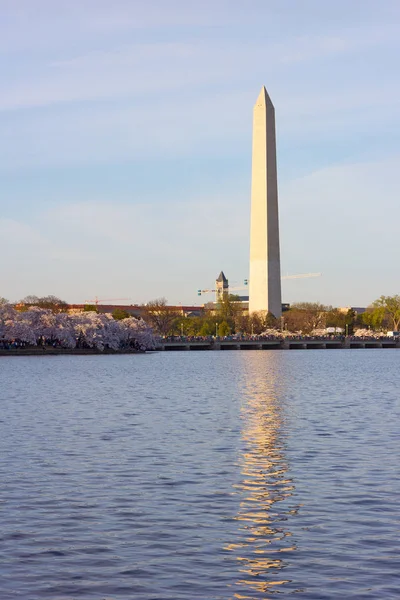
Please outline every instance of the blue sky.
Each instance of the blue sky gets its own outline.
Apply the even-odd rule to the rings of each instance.
[[[400,53],[400,3],[396,0],[361,0],[325,2],[318,0],[252,0],[246,4],[239,0],[147,0],[86,0],[63,2],[48,0],[0,0],[0,212],[1,295],[15,301],[29,294],[55,294],[73,303],[93,298],[128,298],[133,304],[164,296],[172,303],[202,303],[195,290],[210,286],[222,268],[234,286],[248,276],[252,107],[263,84],[276,105],[282,273],[323,272],[322,278],[288,281],[283,284],[283,301],[318,301],[335,305],[366,305],[379,296],[399,293],[400,87],[398,60]]]

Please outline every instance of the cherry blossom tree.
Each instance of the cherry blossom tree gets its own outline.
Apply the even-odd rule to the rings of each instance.
[[[8,304],[0,304],[0,341],[10,342],[17,341],[33,345],[40,343],[47,344],[56,344],[66,348],[86,347],[102,351],[106,349],[117,350],[130,348],[141,350],[149,350],[154,349],[154,339],[151,328],[143,320],[132,317],[119,321],[115,320],[111,314],[101,314],[90,312],[71,314],[33,306],[24,311],[18,311],[12,306]]]

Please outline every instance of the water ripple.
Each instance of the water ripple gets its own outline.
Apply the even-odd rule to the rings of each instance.
[[[329,598],[399,598],[400,547],[398,498],[400,493],[398,427],[400,408],[397,387],[399,353],[395,350],[342,351],[301,352],[167,353],[139,356],[2,358],[0,362],[2,418],[0,424],[0,600],[92,600],[262,599],[297,594],[308,600]]]

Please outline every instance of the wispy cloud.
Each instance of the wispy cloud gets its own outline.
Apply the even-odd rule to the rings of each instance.
[[[366,301],[371,302],[379,293],[391,294],[396,293],[396,279],[393,275],[393,264],[391,259],[397,252],[397,224],[400,217],[400,208],[397,200],[399,191],[397,175],[400,165],[400,155],[383,161],[372,163],[356,163],[329,167],[293,181],[281,187],[281,212],[283,261],[298,272],[321,271],[325,274],[319,284],[320,288],[319,295],[325,302],[330,303],[362,305]],[[307,290],[307,281],[298,285],[296,291]],[[287,286],[286,290],[293,294],[294,289]]]
[[[82,300],[90,294],[102,294],[108,297],[134,297],[135,301],[144,301],[164,294],[172,301],[193,302],[196,288],[211,286],[219,268],[223,268],[231,280],[240,281],[248,275],[249,199],[231,190],[230,194],[204,198],[193,193],[183,202],[130,203],[122,200],[78,201],[66,203],[37,215],[33,227],[26,222],[0,222],[1,244],[12,255],[20,255],[19,273],[26,286],[20,295],[30,292],[32,264],[43,269],[37,282],[53,282],[54,288],[70,300]],[[285,302],[314,297],[325,303],[361,305],[371,301],[381,293],[396,293],[392,259],[397,257],[397,226],[400,216],[397,175],[400,165],[400,156],[376,163],[362,163],[326,168],[281,186],[280,193],[282,267],[283,273],[323,272],[323,277],[316,280],[299,280],[284,283]],[[72,294],[68,282],[71,267],[75,277]],[[25,264],[21,257],[26,254],[29,247],[29,261]],[[103,277],[112,264],[112,277]],[[137,288],[137,282],[144,282],[143,287]],[[25,240],[21,251],[20,238]]]
[[[323,280],[285,284],[289,301],[309,292],[326,302],[363,303],[362,297],[374,298],[373,286],[389,293],[395,259],[378,268],[384,252],[394,257],[398,165],[399,87],[397,67],[400,4],[395,0],[362,0],[322,3],[318,0],[303,0],[300,8],[290,0],[255,0],[248,5],[230,0],[197,3],[180,1],[93,0],[65,3],[0,0],[2,19],[0,26],[0,168],[2,173],[1,206],[8,219],[0,222],[2,250],[12,254],[12,263],[1,266],[0,274],[17,294],[41,292],[34,285],[72,299],[92,294],[133,296],[127,276],[144,284],[136,299],[166,294],[172,300],[191,301],[193,290],[208,284],[221,267],[238,280],[247,275],[252,104],[262,83],[267,85],[276,107],[281,193],[282,243],[284,271],[325,271]],[[365,264],[375,267],[375,281],[371,283]],[[310,174],[290,182],[294,172]]]
[[[12,285],[14,299],[36,291],[41,287],[50,292],[59,294],[71,301],[82,301],[90,295],[101,294],[107,297],[134,297],[135,301],[145,301],[152,297],[167,295],[178,302],[176,285],[189,302],[197,288],[211,284],[215,269],[214,261],[223,262],[229,254],[231,261],[241,264],[240,249],[242,245],[247,246],[248,224],[247,207],[234,200],[239,209],[231,211],[233,199],[217,197],[204,199],[194,197],[190,202],[173,202],[150,205],[142,203],[133,206],[126,202],[84,201],[66,204],[37,215],[32,226],[22,220],[0,221],[0,250],[13,255],[18,271],[17,282]],[[9,280],[11,274],[6,264],[0,271]],[[139,281],[146,281],[146,288],[136,289]],[[73,272],[74,284],[72,291],[70,279]],[[32,269],[37,275],[36,281],[31,277]],[[202,265],[198,259],[201,254]]]
[[[83,54],[54,59],[46,63],[41,55],[34,64],[30,74],[25,73],[21,79],[15,78],[0,85],[0,110],[47,106],[62,103],[130,97],[152,93],[164,94],[169,91],[187,91],[189,86],[193,86],[195,90],[205,86],[239,85],[241,79],[247,82],[251,79],[263,81],[269,76],[274,80],[280,78],[298,64],[344,56],[373,48],[386,47],[399,38],[400,28],[392,25],[388,30],[381,27],[367,27],[364,31],[348,29],[335,36],[316,34],[296,36],[280,41],[266,39],[258,41],[221,39],[217,36],[202,40],[190,41],[139,42],[113,45],[101,50],[93,49]]]

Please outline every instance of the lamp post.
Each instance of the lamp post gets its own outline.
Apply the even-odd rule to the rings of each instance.
[[[183,321],[181,324],[181,336],[183,337],[184,334],[183,329]]]
[[[218,323],[216,323],[215,336],[216,338],[218,335]]]

